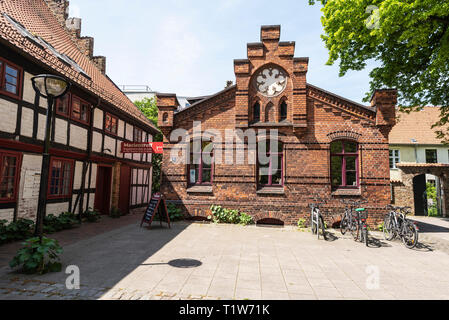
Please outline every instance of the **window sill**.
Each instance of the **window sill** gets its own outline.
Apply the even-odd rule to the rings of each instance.
[[[274,195],[284,195],[285,193],[284,188],[282,187],[264,187],[256,191],[256,194],[263,195],[269,194]]]
[[[346,196],[361,196],[361,189],[359,188],[349,189],[351,188],[345,189],[346,188],[343,188],[339,189],[333,190],[331,194],[337,196],[341,196],[339,195]]]
[[[250,123],[249,127],[291,127],[294,125],[288,121],[282,120],[284,121],[276,122],[258,122]]]
[[[202,193],[209,194],[213,193],[212,186],[207,186],[207,185],[205,186],[193,186],[186,189],[187,193]]]

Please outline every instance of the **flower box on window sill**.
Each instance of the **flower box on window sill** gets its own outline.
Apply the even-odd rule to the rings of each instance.
[[[199,185],[195,186],[192,186],[186,189],[187,193],[211,193],[209,194],[213,193],[212,186],[210,185]]]
[[[341,188],[333,190],[331,194],[335,196],[361,196],[361,189],[359,188]]]
[[[262,187],[256,191],[256,194],[261,195],[284,195],[285,193],[284,188],[282,187]]]

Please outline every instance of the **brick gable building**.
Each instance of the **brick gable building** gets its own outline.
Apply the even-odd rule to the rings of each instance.
[[[162,170],[162,191],[169,201],[182,205],[188,215],[205,217],[210,213],[209,206],[215,204],[230,208],[237,208],[252,215],[256,221],[279,220],[287,224],[295,224],[299,218],[309,214],[308,205],[315,196],[327,201],[324,209],[342,208],[341,198],[369,199],[367,206],[372,220],[378,220],[383,209],[390,201],[388,150],[388,135],[395,122],[396,91],[392,90],[379,90],[374,93],[370,106],[365,106],[341,97],[307,83],[308,58],[294,58],[295,42],[280,42],[280,26],[262,26],[261,31],[261,42],[247,44],[247,59],[234,60],[235,84],[216,94],[205,98],[184,109],[179,109],[175,94],[158,94],[159,124],[164,136],[164,152]],[[226,148],[226,142],[215,137],[225,137],[228,130],[254,130],[259,133],[269,129],[278,131],[279,143],[278,150],[267,151],[268,163],[262,163],[253,149],[243,142],[246,160],[243,164],[236,159],[240,145],[234,140],[231,150]],[[184,129],[188,134],[187,139],[181,144],[187,146],[198,137],[196,131],[209,132],[213,153],[212,165],[179,163],[179,157],[187,157],[190,152],[172,152],[178,145],[179,135],[175,129]],[[217,154],[224,159],[228,152],[234,152],[232,163],[224,161],[217,162]],[[273,170],[271,163],[275,159],[281,164]],[[266,140],[258,134],[258,144]],[[327,215],[328,222],[334,221]],[[339,210],[330,210],[336,214]]]

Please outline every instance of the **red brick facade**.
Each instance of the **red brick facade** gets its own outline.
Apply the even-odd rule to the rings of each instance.
[[[374,93],[371,106],[363,106],[306,83],[308,58],[294,58],[295,42],[279,42],[280,26],[263,26],[261,30],[261,42],[248,44],[248,59],[234,61],[236,84],[181,111],[176,112],[177,100],[174,94],[158,94],[159,125],[164,135],[163,175],[161,189],[169,201],[182,204],[187,214],[194,216],[208,216],[211,203],[230,208],[237,208],[252,215],[256,221],[266,218],[276,218],[287,224],[296,224],[299,217],[309,217],[308,204],[312,202],[312,197],[318,197],[328,202],[324,207],[328,223],[336,222],[343,206],[339,199],[345,198],[367,198],[371,224],[377,223],[385,206],[390,200],[388,149],[388,134],[394,124],[396,94],[395,90],[379,90]],[[212,188],[188,188],[188,174],[186,164],[175,164],[171,151],[176,141],[170,141],[170,134],[174,129],[183,128],[193,133],[193,121],[201,121],[202,131],[213,129],[225,136],[225,129],[277,129],[283,145],[284,186],[276,188],[259,188],[257,181],[257,165],[251,164],[214,164]],[[359,157],[359,188],[345,189],[331,188],[330,143],[336,140],[348,140],[357,142]],[[265,66],[275,66],[284,71],[288,77],[285,89],[278,96],[268,97],[258,92],[252,84],[254,75]],[[256,101],[260,103],[260,122],[254,123],[252,107]],[[280,105],[284,100],[287,105],[287,118],[280,122]],[[224,143],[214,143],[214,151],[224,150]],[[267,111],[268,104],[273,108]],[[248,157],[255,156],[250,152]]]

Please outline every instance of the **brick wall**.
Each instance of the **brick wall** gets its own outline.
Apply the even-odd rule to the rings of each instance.
[[[343,208],[341,198],[368,199],[369,223],[374,227],[382,218],[383,209],[390,201],[388,150],[388,134],[391,127],[390,108],[394,108],[393,93],[389,92],[391,100],[389,105],[383,91],[377,92],[373,99],[383,103],[381,122],[374,108],[361,106],[307,84],[306,77],[308,58],[293,58],[294,43],[279,44],[279,30],[275,25],[261,30],[261,44],[248,44],[248,60],[235,60],[236,86],[228,88],[216,95],[178,113],[174,113],[174,107],[167,102],[167,95],[158,96],[158,106],[161,100],[159,119],[164,111],[169,113],[169,120],[162,129],[164,135],[163,176],[161,190],[166,196],[167,200],[181,205],[187,215],[207,217],[211,203],[237,209],[251,214],[256,221],[266,218],[276,218],[287,224],[295,224],[299,218],[309,218],[308,204],[314,201],[311,197],[318,197],[329,202],[323,207],[328,225],[338,221]],[[258,192],[256,164],[214,164],[212,193],[194,192],[188,186],[186,164],[175,164],[171,152],[174,145],[169,139],[172,129],[183,128],[193,133],[193,121],[201,121],[202,131],[213,129],[224,135],[226,129],[257,127],[251,124],[251,104],[256,100],[261,102],[261,120],[269,102],[274,106],[274,118],[278,119],[280,101],[287,101],[289,125],[284,126],[273,124],[262,129],[277,129],[284,148],[284,186],[282,194]],[[359,159],[360,188],[355,190],[332,190],[330,178],[330,143],[337,139],[349,139],[358,142]],[[280,95],[270,98],[260,95],[251,84],[254,74],[263,66],[273,66],[281,67],[289,75],[287,87]],[[225,145],[215,143],[215,153],[220,152]],[[255,153],[250,151],[248,157],[255,157]]]

